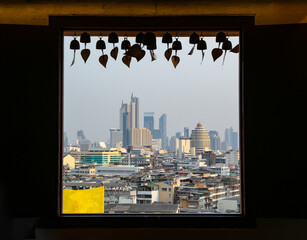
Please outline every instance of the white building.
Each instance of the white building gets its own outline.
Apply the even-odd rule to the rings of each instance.
[[[190,154],[190,147],[191,147],[190,143],[191,143],[190,139],[188,139],[181,137],[179,140],[179,158],[182,159],[184,158],[184,154]]]
[[[227,166],[232,165],[239,165],[240,155],[240,154],[239,150],[231,150],[225,153],[226,164]]]
[[[170,143],[170,152],[177,153],[177,152],[179,148],[179,139],[174,136],[172,138],[171,136]]]
[[[217,204],[217,208],[220,213],[238,213],[240,210],[240,197],[230,197],[232,198],[227,198],[218,200]]]
[[[154,184],[147,184],[149,185],[140,186],[138,187],[137,194],[137,204],[151,204],[159,201],[159,186]]]
[[[133,174],[139,172],[142,167],[137,167],[125,165],[116,165],[118,166],[111,165],[107,165],[105,166],[96,166],[96,174],[100,176],[128,176]]]
[[[162,139],[160,138],[158,139],[152,139],[152,150],[154,151],[158,151],[162,149]]]
[[[112,128],[108,130],[110,131],[110,147],[112,148],[119,147],[123,146],[123,131],[119,129]]]

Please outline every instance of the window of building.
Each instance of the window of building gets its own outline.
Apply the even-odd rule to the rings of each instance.
[[[63,155],[68,156],[74,148],[76,168],[89,163],[82,161],[81,155],[85,152],[89,155],[102,152],[107,161],[90,163],[106,169],[95,171],[95,177],[88,179],[75,175],[63,176],[63,187],[69,182],[94,182],[95,188],[103,184],[105,189],[113,184],[114,191],[120,192],[118,200],[111,203],[128,208],[120,212],[131,213],[132,208],[139,204],[140,210],[134,213],[149,214],[145,205],[154,205],[156,210],[150,213],[164,213],[163,200],[159,193],[159,183],[173,184],[174,196],[169,205],[177,205],[169,214],[190,214],[230,214],[218,210],[218,201],[238,196],[238,211],[230,213],[240,216],[245,214],[241,197],[242,185],[242,153],[241,143],[243,134],[241,130],[242,108],[242,64],[239,54],[228,51],[242,43],[240,36],[242,29],[234,27],[221,28],[191,27],[186,26],[180,29],[151,27],[145,28],[114,28],[97,26],[93,29],[70,29],[63,31],[63,136],[67,137],[63,142]],[[124,53],[130,50],[120,49],[123,41],[130,41],[130,46],[136,44],[136,35],[141,32],[145,34],[152,31],[156,36],[156,48],[151,50],[140,44],[146,55],[139,62],[136,56],[128,63]],[[176,60],[167,60],[166,51],[173,45],[162,43],[162,37],[167,33],[171,33],[173,42],[180,41],[182,47],[171,51]],[[233,47],[226,52],[221,43],[216,42],[216,34],[222,31]],[[194,33],[198,34],[200,40],[206,41],[206,48],[202,49],[188,39]],[[110,208],[111,200],[104,198],[104,214],[117,213]],[[207,203],[200,205],[203,211],[195,212],[196,203],[205,198]],[[90,35],[90,42],[80,42],[80,36],[85,32]],[[118,42],[108,42],[110,35],[113,31],[118,37]],[[80,49],[69,49],[73,40],[79,41]],[[97,49],[97,42],[102,41],[106,44],[106,49]],[[221,49],[222,53],[217,60],[213,49]],[[202,140],[203,146],[197,146],[198,138]],[[223,127],[214,124],[220,121],[224,121]],[[206,112],[206,117],[202,117],[201,112]],[[225,161],[216,161],[224,157]],[[166,109],[168,105],[173,112]],[[194,109],[199,114],[193,114]],[[168,188],[162,188],[163,193]],[[220,166],[227,167],[227,171]],[[207,116],[216,117],[211,119]]]

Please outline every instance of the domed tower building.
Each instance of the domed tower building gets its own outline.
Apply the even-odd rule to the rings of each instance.
[[[204,129],[203,125],[202,123],[198,123],[196,128],[194,129],[196,130],[192,130],[191,137],[191,147],[194,147],[195,149],[196,154],[200,154],[205,151],[209,151],[210,149],[210,139],[208,131]]]

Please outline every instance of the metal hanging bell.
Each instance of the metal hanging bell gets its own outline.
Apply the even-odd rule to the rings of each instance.
[[[200,50],[206,50],[207,49],[207,45],[205,41],[202,39],[201,38],[197,45],[197,49]]]
[[[177,39],[173,42],[172,47],[172,49],[175,50],[182,50],[182,46],[181,42]]]
[[[79,40],[73,39],[70,44],[70,49],[75,50],[79,50],[80,48],[80,43],[77,41]]]
[[[101,50],[106,49],[106,45],[104,41],[101,39],[99,39],[96,43],[96,49],[100,49]]]
[[[143,44],[148,46],[152,46],[156,45],[156,37],[154,33],[152,32],[148,32],[144,35]]]
[[[162,43],[168,43],[168,44],[173,42],[172,35],[171,34],[167,32],[167,33],[164,34],[162,38]]]
[[[223,42],[222,47],[222,49],[225,50],[231,50],[232,48],[232,43],[227,39]]]
[[[90,35],[86,32],[85,32],[81,34],[80,38],[80,42],[83,43],[90,43],[91,41]]]
[[[216,42],[220,43],[225,41],[226,40],[226,36],[224,32],[219,32],[218,34],[217,32],[216,38]]]
[[[119,40],[118,35],[114,32],[112,32],[109,34],[108,41],[110,43],[114,43],[112,44],[117,43],[119,42]]]
[[[143,43],[144,37],[145,34],[141,32],[137,34],[136,37],[136,43],[140,43],[139,44]]]
[[[128,50],[131,46],[130,41],[125,38],[122,42],[121,45],[121,49],[124,50]]]
[[[194,32],[194,33],[191,34],[189,39],[189,43],[192,44],[197,44],[199,41],[199,35],[198,34]]]

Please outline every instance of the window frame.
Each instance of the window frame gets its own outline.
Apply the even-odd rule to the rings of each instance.
[[[250,30],[254,25],[254,17],[248,16],[185,16],[163,17],[122,17],[76,16],[50,16],[49,20],[49,24],[52,30],[57,37],[58,41],[58,86],[59,90],[58,131],[58,168],[57,177],[58,183],[57,210],[56,217],[48,225],[64,227],[146,227],[173,227],[222,228],[237,227],[242,228],[251,227],[255,227],[255,218],[252,214],[252,209],[248,208],[248,201],[246,183],[245,143],[244,122],[244,114],[245,110],[244,99],[244,68],[245,44]],[[215,215],[205,214],[113,214],[62,214],[62,187],[63,139],[63,69],[64,31],[69,30],[103,30],[126,31],[175,31],[199,31],[204,30],[238,31],[240,34],[239,73],[239,124],[240,168],[241,210],[241,214],[221,214]]]

